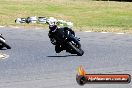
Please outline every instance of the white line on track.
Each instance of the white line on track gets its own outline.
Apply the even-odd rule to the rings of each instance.
[[[37,30],[41,29],[43,28],[34,28]]]
[[[124,33],[115,33],[117,34],[121,34],[119,35],[124,34],[126,33]]]
[[[4,26],[0,26],[0,28],[6,27]]]
[[[5,54],[1,54],[0,52],[0,59],[5,59],[9,57],[9,55]]]
[[[14,28],[20,28],[18,27],[11,27]]]
[[[97,32],[100,33],[104,34],[111,33],[113,32]],[[120,35],[126,34],[124,33],[114,33]],[[93,31],[83,31],[85,32],[89,32],[89,33]]]
[[[16,26],[11,26],[13,28],[17,28],[15,29],[21,28]],[[98,32],[100,33],[104,33],[104,34],[108,33],[112,33],[110,32]],[[124,33],[114,33],[120,35],[126,34]],[[83,32],[88,32],[89,33],[93,31],[85,31]],[[0,26],[0,28],[6,27],[4,26]],[[42,29],[40,28],[34,28],[37,29]]]
[[[93,32],[91,31],[84,31],[87,32]]]
[[[102,33],[110,33],[108,32],[99,32]]]

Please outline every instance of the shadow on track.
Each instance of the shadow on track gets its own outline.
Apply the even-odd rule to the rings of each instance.
[[[55,56],[46,56],[49,57],[67,57],[76,56],[78,55],[67,55],[59,56],[55,55],[57,56],[53,55]]]
[[[1,49],[0,50],[8,50],[3,48]]]

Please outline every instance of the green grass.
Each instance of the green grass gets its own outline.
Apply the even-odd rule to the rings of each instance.
[[[86,30],[99,31],[122,32],[131,32],[132,30],[132,3],[128,2],[123,2],[105,1],[101,1],[83,0],[0,0],[0,25],[8,25],[6,26],[13,25],[18,25],[14,23],[14,20],[19,17],[38,16],[44,16],[48,17],[52,16],[56,18],[61,19],[68,21],[70,21],[74,23],[74,28],[80,30]],[[37,24],[33,24],[36,26],[42,26],[44,25]],[[24,26],[28,26],[28,25],[24,25]],[[31,25],[29,25],[29,26],[33,26]]]

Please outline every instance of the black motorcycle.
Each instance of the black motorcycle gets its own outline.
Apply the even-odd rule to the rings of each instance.
[[[1,33],[0,35],[0,49],[3,49],[5,46],[7,49],[11,49],[11,48],[7,43],[6,45],[5,39],[2,35]]]
[[[66,52],[68,52],[72,54],[78,54],[76,55],[81,56],[85,53],[84,52],[81,48],[81,45],[79,41],[80,41],[80,38],[75,37],[71,32],[72,31],[66,30],[64,29],[66,28],[59,28],[53,27],[49,27],[50,29],[51,34],[54,39],[55,39],[57,44],[61,47],[62,50],[66,50]]]

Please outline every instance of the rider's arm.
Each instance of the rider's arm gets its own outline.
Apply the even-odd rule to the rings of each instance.
[[[48,35],[52,44],[55,45],[56,45],[56,41],[53,37],[51,32],[49,32]]]
[[[67,30],[71,32],[71,35],[72,33],[75,37],[75,33],[71,28],[65,27],[64,26],[64,30]]]

